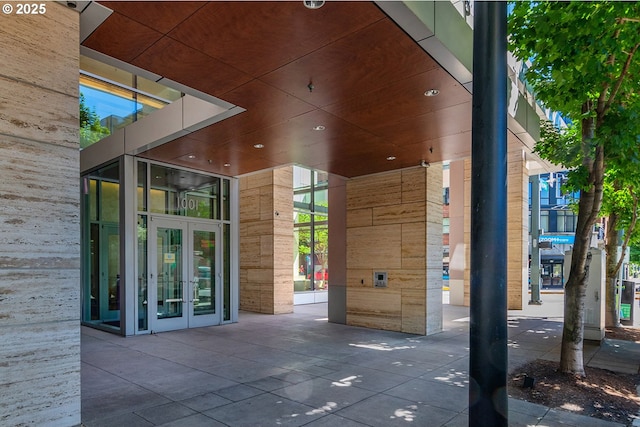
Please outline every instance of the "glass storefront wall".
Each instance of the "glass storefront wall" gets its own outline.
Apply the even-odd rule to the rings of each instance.
[[[329,283],[328,260],[328,174],[295,166],[294,171],[294,181],[293,185],[294,193],[294,263],[293,267],[294,287],[295,292],[316,291],[326,291]]]
[[[99,324],[107,328],[120,330],[120,305],[121,301],[120,274],[120,229],[119,225],[120,199],[120,163],[115,162],[83,177],[81,185],[82,191],[82,209],[83,271],[82,275],[84,284],[83,301],[83,321],[94,324]]]
[[[237,311],[232,294],[237,291],[237,275],[231,271],[238,266],[233,260],[232,187],[230,179],[203,174],[125,157],[114,163],[82,177],[83,191],[82,217],[83,242],[83,323],[124,333],[143,333],[217,324],[235,321]],[[130,185],[136,189],[128,203],[122,189]],[[126,225],[131,211],[136,211],[135,224]],[[131,176],[136,183],[121,182],[122,176]],[[136,299],[128,304],[125,295]],[[121,314],[121,310],[129,316],[127,321]],[[126,263],[136,259],[133,267]],[[128,167],[131,173],[122,172]]]

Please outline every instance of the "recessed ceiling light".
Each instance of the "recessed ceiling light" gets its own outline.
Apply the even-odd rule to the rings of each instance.
[[[253,145],[254,148],[259,149],[264,148],[264,145],[260,143],[256,144]]]
[[[326,127],[322,125],[318,125],[311,128],[315,131],[323,131],[327,128]]]
[[[189,157],[187,158],[191,159],[195,159],[196,157],[196,156],[192,154],[187,156]]]
[[[389,156],[386,158],[388,161],[392,161],[396,159],[396,157],[394,156]]]
[[[433,97],[439,95],[440,91],[436,89],[429,89],[424,92],[424,95],[428,97]]]
[[[325,0],[303,0],[303,2],[304,6],[310,9],[317,9],[321,7],[325,4]]]
[[[224,165],[225,167],[229,167],[232,165],[229,163],[225,163]]]

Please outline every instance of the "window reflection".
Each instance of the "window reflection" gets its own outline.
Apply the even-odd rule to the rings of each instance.
[[[81,56],[79,81],[80,89],[80,149],[85,148],[111,134],[118,129],[122,128],[142,118],[180,98],[182,94],[178,91],[167,87],[134,74],[100,62],[85,56]]]
[[[221,219],[221,179],[219,178],[186,171],[179,170],[158,165],[152,164],[150,174],[150,212],[155,213],[184,216],[206,219]]]

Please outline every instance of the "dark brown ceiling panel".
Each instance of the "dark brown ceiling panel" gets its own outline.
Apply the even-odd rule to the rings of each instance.
[[[270,123],[277,123],[286,120],[291,117],[308,112],[314,108],[313,106],[304,102],[299,99],[292,96],[259,80],[254,80],[250,82],[224,94],[224,99],[234,104],[250,110],[260,110],[260,115],[266,116]]]
[[[164,37],[135,59],[132,63],[141,68],[158,74],[208,94],[218,97],[238,86],[248,82],[252,77],[194,49],[170,38]]]
[[[145,156],[153,156],[154,159],[159,160],[163,159],[166,161],[175,159],[185,155],[198,152],[199,154],[203,149],[202,141],[196,140],[190,137],[190,135],[186,135],[175,140],[170,143],[161,145],[145,152]]]
[[[202,141],[192,139],[187,135],[174,141],[174,143],[155,148],[140,155],[141,157],[213,173],[230,176],[242,175],[260,170],[282,166],[267,159],[248,155],[246,151],[238,151],[228,144],[223,144],[212,146],[203,144]],[[197,150],[183,149],[187,147],[197,147]],[[166,146],[180,147],[177,151]],[[194,154],[195,158],[191,159],[187,156]]]
[[[362,127],[366,127],[374,130],[382,128],[412,116],[418,116],[462,103],[470,103],[471,95],[461,85],[456,82],[444,71],[438,68],[414,76],[410,76],[391,85],[383,86],[377,90],[366,93],[359,97],[327,106],[324,109]],[[429,89],[438,89],[441,93],[437,96],[428,97],[423,94]],[[409,132],[413,129],[408,129],[404,132]]]
[[[308,102],[320,107],[335,103],[338,100],[344,101],[377,91],[398,81],[439,67],[434,60],[416,47],[415,42],[407,37],[394,23],[388,20],[381,20],[280,68],[262,78],[262,80]],[[313,83],[313,90],[309,90],[309,83]]]
[[[376,133],[393,141],[394,144],[401,146],[431,140],[435,140],[444,136],[453,135],[471,130],[471,102],[443,109],[439,109],[423,115],[417,116],[409,116],[402,120],[375,127]]]
[[[302,101],[257,80],[254,80],[224,95],[223,99],[248,110],[213,126],[201,130],[194,133],[193,137],[205,141],[213,141],[224,142],[259,129],[272,126],[286,121],[293,117],[300,115],[312,110],[314,107]]]
[[[347,3],[327,2],[324,7],[314,10],[306,9],[301,1],[291,2],[279,2],[212,2],[199,10],[170,33],[171,37],[181,41],[255,77],[261,76],[375,21],[384,18],[382,12],[372,3],[364,2]]]
[[[320,110],[315,110],[275,126],[265,128],[258,133],[247,134],[247,138],[255,137],[257,142],[263,142],[265,147],[264,151],[281,162],[288,162],[299,161],[300,157],[294,158],[292,156],[310,146],[315,145],[323,146],[325,152],[331,155],[338,155],[342,152],[347,151],[349,146],[380,146],[384,141],[380,138],[339,118]],[[318,126],[322,126],[325,130],[314,130]],[[267,144],[263,141],[278,142],[274,144]]]
[[[84,42],[86,46],[242,107],[246,111],[143,153],[142,157],[225,175],[235,176],[284,165],[298,164],[349,177],[415,166],[423,159],[432,162],[467,157],[470,151],[471,95],[444,70],[372,2],[327,2],[321,9],[309,10],[300,2],[102,2],[116,11]],[[441,93],[435,97],[424,97],[424,91],[437,88]],[[261,150],[253,147],[258,143],[265,145]],[[312,130],[323,125],[324,131]]]
[[[417,164],[416,160],[416,156],[431,163],[439,162],[442,159],[457,160],[470,157],[471,153],[471,130],[463,132],[413,144],[407,144],[403,146],[398,157],[403,164],[403,167],[408,167]]]
[[[83,43],[83,45],[97,51],[126,62],[130,62],[159,39],[163,36],[161,33],[139,23],[127,17],[113,12]]]
[[[107,1],[99,3],[146,26],[164,34],[170,31],[178,24],[184,20],[205,4],[204,2],[193,1]]]

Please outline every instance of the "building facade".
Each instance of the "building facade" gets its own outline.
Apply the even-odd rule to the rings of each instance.
[[[10,425],[80,425],[80,324],[129,335],[236,322],[239,310],[275,314],[293,311],[296,285],[316,299],[326,295],[329,321],[418,334],[436,333],[442,329],[442,162],[451,160],[451,194],[450,215],[450,272],[452,293],[466,298],[469,166],[471,123],[471,19],[462,2],[333,2],[313,11],[298,2],[48,2],[28,16],[6,8],[0,18],[0,51],[6,60],[0,78],[2,105],[0,116],[2,252],[0,259],[3,346],[1,422]],[[509,140],[510,236],[510,304],[517,307],[526,285],[526,175],[544,166],[529,150],[537,137],[539,111],[527,103],[515,81],[510,92]],[[79,87],[96,89],[107,82],[110,92],[133,94],[134,114],[112,114],[97,123],[82,105]],[[311,191],[305,199],[305,180],[294,180],[296,165],[321,173],[308,181]],[[99,63],[126,73],[114,72],[108,81],[97,79]],[[105,137],[97,143],[80,122]]]

